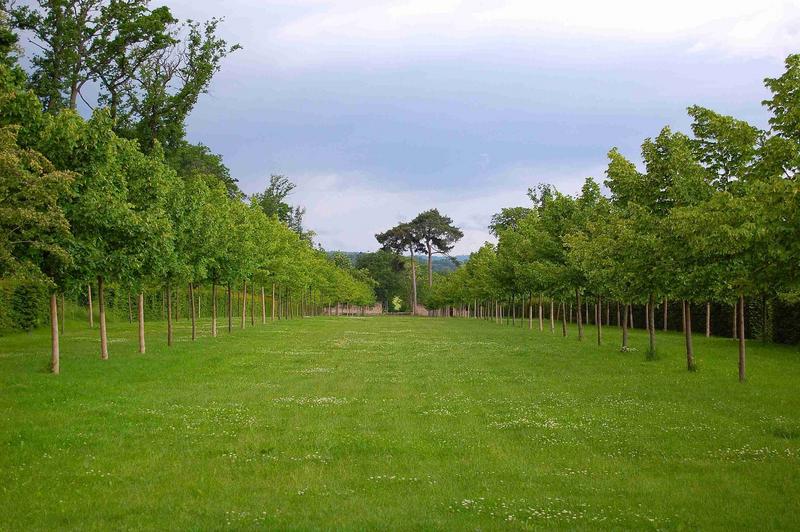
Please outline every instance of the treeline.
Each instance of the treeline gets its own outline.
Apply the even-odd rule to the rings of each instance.
[[[216,35],[218,22],[177,24],[165,7],[150,11],[146,1],[40,1],[38,9],[2,10],[8,22],[33,34],[42,52],[33,58],[30,76],[17,65],[17,36],[6,24],[0,31],[0,279],[22,286],[29,282],[47,289],[52,337],[52,372],[59,372],[59,295],[85,299],[98,309],[101,359],[109,356],[106,322],[107,289],[132,297],[131,310],[139,323],[139,351],[145,352],[145,296],[156,297],[164,308],[168,344],[172,344],[175,298],[187,298],[194,340],[199,292],[207,296],[213,337],[224,315],[231,331],[237,291],[243,327],[249,301],[252,316],[258,298],[264,316],[268,293],[273,308],[288,315],[320,311],[323,306],[336,304],[365,305],[374,302],[372,281],[361,273],[338,268],[323,251],[313,248],[309,235],[286,224],[265,196],[244,197],[220,159],[203,146],[186,143],[184,121],[227,54],[235,50]],[[86,83],[100,84],[99,106],[86,121],[75,110]]]
[[[697,309],[705,313],[703,328],[710,333],[713,312],[730,307],[731,334],[738,338],[739,380],[746,379],[746,308],[756,309],[767,300],[796,301],[800,276],[800,184],[797,179],[800,157],[800,55],[791,55],[785,62],[786,70],[780,77],[764,81],[772,96],[763,103],[770,112],[770,131],[763,131],[743,121],[698,106],[690,107],[691,136],[665,127],[657,137],[645,139],[640,152],[645,167],[641,170],[615,148],[610,151],[604,184],[610,194],[604,196],[598,183],[588,178],[579,194],[571,197],[546,184],[529,190],[530,206],[505,209],[493,217],[491,229],[498,238],[497,246],[488,244],[472,255],[466,265],[437,285],[429,304],[448,313],[500,319],[509,313],[525,312],[532,323],[534,314],[540,331],[547,327],[567,335],[567,321],[574,315],[578,340],[584,340],[588,321],[595,322],[597,343],[602,343],[602,327],[615,317],[622,330],[622,350],[628,350],[628,332],[636,308],[649,335],[648,356],[656,356],[656,330],[668,320],[668,301],[679,302],[682,329],[685,333],[686,368],[696,369],[692,338]],[[764,328],[769,317],[764,310],[756,312]]]

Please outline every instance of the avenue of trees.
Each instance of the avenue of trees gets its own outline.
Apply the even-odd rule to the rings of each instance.
[[[730,307],[730,335],[738,339],[739,380],[746,379],[746,310],[768,299],[797,300],[800,273],[800,184],[797,179],[800,162],[800,54],[786,59],[786,70],[780,77],[765,80],[772,97],[763,102],[771,114],[769,131],[763,131],[743,121],[697,106],[689,108],[691,136],[665,127],[656,137],[646,139],[641,146],[642,169],[614,148],[609,152],[604,195],[598,182],[588,178],[579,194],[570,197],[545,184],[529,191],[530,206],[505,209],[493,217],[491,228],[498,238],[498,245],[485,244],[466,264],[436,286],[428,305],[450,315],[528,321],[529,327],[567,334],[566,322],[574,316],[578,340],[585,340],[588,322],[594,322],[596,342],[603,342],[603,326],[614,322],[622,327],[621,349],[628,350],[628,328],[633,325],[634,309],[649,334],[648,356],[655,356],[657,347],[657,317],[664,330],[677,301],[685,338],[686,366],[690,371],[696,368],[692,338],[695,309],[704,313],[705,334],[711,334],[712,312]]]
[[[301,229],[302,212],[295,210],[289,220],[281,210],[288,181],[276,183],[284,188],[248,198],[241,193],[219,157],[204,146],[185,141],[185,120],[228,54],[237,50],[216,35],[219,21],[178,23],[165,8],[150,9],[146,0],[40,0],[31,7],[3,8],[0,38],[0,276],[4,282],[35,284],[47,290],[52,338],[52,372],[59,373],[59,306],[63,315],[63,294],[80,295],[88,304],[90,325],[94,320],[93,306],[97,305],[101,359],[110,357],[106,324],[107,293],[128,294],[130,316],[137,315],[140,353],[145,351],[145,299],[159,298],[167,324],[167,343],[171,346],[178,301],[185,298],[195,340],[201,294],[206,299],[212,337],[222,325],[231,332],[235,313],[243,329],[258,311],[263,324],[269,299],[270,318],[318,312],[336,304],[369,305],[374,302],[373,282],[362,275],[337,266]],[[19,40],[14,30],[27,32],[37,50],[27,74],[17,63]],[[88,120],[81,117],[76,109],[80,100],[94,110]],[[97,101],[88,102],[84,89],[91,84],[97,89]]]

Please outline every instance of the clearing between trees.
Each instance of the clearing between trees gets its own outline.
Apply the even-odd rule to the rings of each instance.
[[[697,373],[686,372],[680,333],[661,334],[658,360],[645,361],[646,332],[631,331],[631,352],[620,353],[617,340],[602,345],[549,333],[474,319],[391,317],[319,317],[279,321],[209,338],[207,321],[199,329],[202,337],[191,343],[187,320],[176,323],[174,347],[167,349],[161,322],[145,356],[138,354],[136,324],[109,323],[115,357],[99,361],[96,332],[77,322],[67,322],[62,340],[62,375],[48,374],[47,329],[0,338],[0,529],[223,529],[275,528],[490,529],[504,527],[675,529],[788,529],[796,527],[800,501],[800,362],[795,348],[750,342],[748,383],[738,385],[732,339],[696,338]],[[613,326],[606,331],[610,341],[621,333]]]

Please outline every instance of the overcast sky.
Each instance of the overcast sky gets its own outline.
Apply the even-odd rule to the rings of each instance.
[[[800,50],[800,1],[648,1],[418,0],[164,0],[180,18],[225,17],[223,35],[245,48],[228,59],[208,95],[202,98],[189,122],[189,136],[220,153],[246,193],[262,190],[270,173],[287,174],[298,186],[290,201],[307,206],[306,224],[326,249],[373,250],[376,246],[373,234],[435,206],[453,218],[466,234],[455,252],[469,253],[491,238],[486,229],[490,216],[504,206],[526,205],[526,188],[546,182],[573,193],[587,175],[602,180],[607,151],[615,145],[631,158],[638,158],[640,142],[666,126],[687,130],[686,107],[695,103],[765,126],[763,77],[779,75],[785,55]]]

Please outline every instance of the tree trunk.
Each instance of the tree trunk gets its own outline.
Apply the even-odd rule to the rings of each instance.
[[[168,283],[166,291],[167,293],[167,345],[172,347],[173,337],[173,329],[172,298],[172,294],[171,287]]]
[[[538,313],[539,331],[543,333],[543,298],[542,294],[540,294],[538,302]]]
[[[146,350],[145,341],[144,307],[144,299],[143,292],[139,292],[138,297],[137,305],[138,331],[138,346],[140,354],[144,354]]]
[[[633,304],[629,304],[629,325],[632,330],[635,327],[634,322],[633,308]]]
[[[528,304],[529,324],[529,330],[532,330],[533,326],[533,300],[532,295],[529,294]]]
[[[417,292],[416,269],[416,262],[414,256],[413,248],[414,247],[410,248],[412,267],[412,315],[416,315],[417,305]]]
[[[265,290],[263,284],[261,287],[261,319],[262,325],[266,324],[266,305]]]
[[[93,328],[94,323],[93,316],[93,312],[92,289],[92,284],[87,284],[88,292],[87,290],[88,298],[88,315],[90,328]]]
[[[665,296],[663,303],[663,331],[667,333],[668,327],[668,300]]]
[[[231,333],[232,331],[232,294],[231,285],[229,281],[227,284],[227,318],[228,332]]]
[[[60,311],[59,315],[60,321],[60,334],[64,334],[65,309],[65,297],[62,291],[60,295]]]
[[[628,351],[628,330],[629,308],[630,306],[627,302],[624,306],[623,312],[624,316],[622,320],[622,351]]]
[[[552,298],[550,298],[550,326],[551,334],[554,334],[555,329],[554,310],[554,302]]]
[[[429,288],[433,287],[432,286],[432,252],[431,245],[427,243],[427,260]]]
[[[732,327],[732,338],[737,340],[738,336],[738,327],[737,323],[738,315],[738,306],[737,302],[733,302]]]
[[[578,332],[578,340],[581,341],[584,339],[584,335],[582,315],[581,300],[580,290],[577,287],[575,291],[576,297],[576,317]]]
[[[737,307],[738,323],[738,356],[739,382],[744,382],[746,378],[746,356],[745,333],[745,327],[744,296],[740,293]]]
[[[691,311],[691,303],[683,299],[683,310],[684,322],[683,327],[685,336],[687,363],[687,371],[695,371],[696,367],[693,351],[692,334]]]
[[[99,314],[100,329],[101,349],[101,360],[108,360],[108,346],[106,324],[106,322],[104,292],[104,280],[102,276],[98,276],[98,292]]]
[[[706,320],[705,333],[706,337],[710,337],[711,335],[711,303],[707,301],[706,306]]]
[[[515,296],[512,295],[511,306],[511,321],[512,325],[516,325],[516,305]]]
[[[251,326],[254,326],[255,322],[255,286],[251,287],[250,306],[250,316]]]
[[[217,286],[215,282],[212,282],[211,303],[212,307],[211,316],[211,329],[212,337],[217,337],[217,305],[216,288]]]
[[[648,332],[650,331],[650,306],[649,299],[648,301],[645,305],[645,327]]]
[[[649,296],[648,302],[646,310],[647,314],[647,320],[649,340],[649,349],[648,356],[651,358],[655,357],[656,352],[655,323],[654,319],[655,313],[655,301],[654,296],[651,292]]]
[[[59,374],[60,370],[59,328],[57,296],[55,292],[52,292],[50,298],[50,315],[51,337],[51,358],[50,371],[54,374]]]
[[[196,324],[195,303],[194,288],[193,283],[190,282],[188,286],[189,294],[189,301],[191,309],[190,313],[191,323],[191,337],[192,341],[196,340]]]
[[[563,302],[561,304],[563,309],[562,316],[562,336],[565,337],[567,336],[567,317],[566,306],[565,302],[561,301]]]
[[[686,326],[686,304],[685,300],[681,300],[682,308],[682,322],[681,327],[683,332],[685,332]]]
[[[243,282],[243,287],[242,296],[240,301],[241,305],[240,328],[244,330],[246,322],[247,298],[247,283],[245,279]]]
[[[275,283],[272,283],[272,288],[271,309],[271,321],[274,321],[276,315],[275,310]]]
[[[616,304],[616,318],[617,326],[619,327],[622,325],[621,320],[620,304],[618,301]]]
[[[598,295],[596,305],[596,313],[595,317],[597,332],[597,341],[598,345],[602,345],[602,299],[600,295]]]

